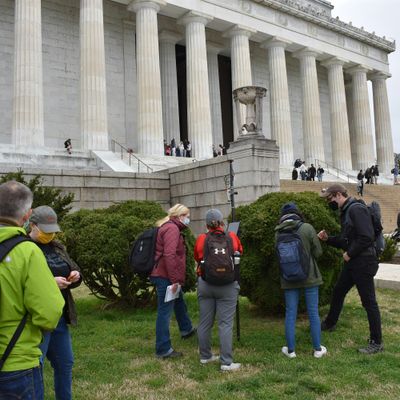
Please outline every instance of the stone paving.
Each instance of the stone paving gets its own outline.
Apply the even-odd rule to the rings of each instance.
[[[380,263],[378,271],[375,277],[375,286],[378,288],[391,289],[396,290],[400,290],[400,265],[396,264],[388,264]]]

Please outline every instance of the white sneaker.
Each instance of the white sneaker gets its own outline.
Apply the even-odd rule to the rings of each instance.
[[[288,347],[287,346],[283,346],[285,347],[282,347],[282,353],[289,358],[296,358],[296,353],[294,351],[289,353]]]
[[[224,371],[233,371],[238,370],[241,366],[241,364],[239,363],[232,363],[228,365],[221,365],[221,370]]]
[[[315,358],[321,358],[327,354],[327,350],[326,347],[325,347],[321,345],[321,350],[314,350],[314,353],[313,354]]]
[[[221,358],[217,355],[212,355],[210,358],[206,359],[200,359],[200,363],[203,364],[205,364],[217,361]]]

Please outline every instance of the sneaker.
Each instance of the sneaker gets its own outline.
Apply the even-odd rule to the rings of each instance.
[[[188,339],[196,334],[197,330],[197,328],[192,328],[192,330],[188,333],[184,335],[181,336],[182,339]]]
[[[212,355],[210,358],[206,359],[200,359],[200,363],[202,364],[206,364],[217,361],[221,358],[217,355]]]
[[[296,357],[296,353],[294,351],[290,352],[289,351],[287,346],[283,346],[285,347],[282,347],[282,353],[289,358],[294,358]]]
[[[325,320],[321,324],[321,331],[332,332],[336,330],[336,324],[332,325],[328,325]]]
[[[162,359],[174,358],[178,358],[183,356],[183,354],[182,352],[178,352],[174,350],[172,352],[161,356],[157,355],[157,358]]]
[[[379,343],[375,343],[375,341],[370,339],[369,341],[368,339],[368,345],[364,348],[360,348],[359,351],[360,353],[365,354],[373,354],[384,351],[384,347],[382,343],[378,344]]]
[[[222,371],[234,371],[240,369],[241,365],[240,363],[232,363],[228,365],[221,365],[221,367],[220,367]]]
[[[321,358],[327,354],[327,350],[326,347],[325,347],[321,345],[320,348],[320,350],[314,350],[313,354],[315,358]]]

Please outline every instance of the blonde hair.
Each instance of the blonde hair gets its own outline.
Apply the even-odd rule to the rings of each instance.
[[[156,226],[159,227],[166,223],[167,222],[173,217],[179,217],[183,215],[185,215],[189,213],[189,208],[181,204],[176,204],[168,210],[168,215],[165,217],[161,219],[156,222]]]

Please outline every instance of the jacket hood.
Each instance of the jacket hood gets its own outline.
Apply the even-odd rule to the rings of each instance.
[[[275,227],[275,231],[280,232],[282,232],[286,230],[292,230],[298,228],[302,223],[302,221],[300,220],[296,220],[288,219],[283,222]]]
[[[1,242],[17,235],[26,235],[26,232],[24,228],[15,226],[4,225],[0,225],[0,242]]]

